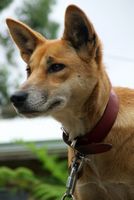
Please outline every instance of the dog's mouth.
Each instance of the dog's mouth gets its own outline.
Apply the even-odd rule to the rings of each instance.
[[[50,105],[47,109],[47,110],[51,110],[59,106],[63,103],[61,100],[57,100],[55,101],[51,104]]]
[[[17,109],[19,113],[28,117],[35,117],[33,116],[37,117],[35,116],[46,115],[50,113],[50,112],[57,111],[64,107],[65,103],[64,99],[60,98],[58,99],[57,99],[50,101],[47,102],[43,105],[38,107],[39,106],[35,106],[25,105],[25,106],[18,109]]]

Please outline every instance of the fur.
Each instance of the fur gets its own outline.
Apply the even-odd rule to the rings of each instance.
[[[23,60],[27,63],[28,78],[18,91],[23,92],[28,96],[21,105],[17,98],[18,92],[13,96],[12,100],[18,112],[28,117],[38,116],[39,115],[46,116],[51,115],[57,120],[61,122],[64,127],[69,134],[69,139],[72,141],[75,137],[83,135],[91,130],[102,116],[108,101],[111,85],[103,63],[102,46],[99,38],[92,24],[82,10],[72,4],[67,8],[65,16],[65,27],[63,37],[58,40],[48,40],[44,37],[26,25],[18,21],[11,19],[7,19],[7,23],[12,37],[19,49]],[[81,175],[77,182],[75,193],[76,200],[134,200],[134,112],[134,90],[119,87],[114,89],[119,99],[119,112],[115,123],[105,141],[112,144],[113,148],[109,152],[88,157],[85,160]],[[69,165],[74,154],[73,150],[69,148]]]

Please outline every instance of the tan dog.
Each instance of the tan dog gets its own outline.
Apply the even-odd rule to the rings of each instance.
[[[13,39],[19,48],[22,58],[27,64],[26,70],[28,75],[28,79],[21,87],[19,91],[14,94],[11,98],[14,105],[21,114],[29,117],[41,115],[45,116],[50,115],[62,123],[63,126],[69,135],[69,141],[73,141],[77,136],[81,137],[92,130],[93,128],[101,118],[108,103],[111,87],[111,85],[104,67],[102,57],[102,46],[92,24],[81,10],[75,6],[72,5],[67,8],[65,18],[65,29],[62,39],[56,40],[48,40],[21,22],[11,19],[7,19],[8,26]],[[105,142],[111,143],[113,147],[110,151],[100,154],[90,156],[90,160],[86,157],[80,178],[78,179],[75,194],[76,200],[134,200],[134,113],[134,91],[126,88],[113,88],[119,99],[119,112],[115,123],[110,132],[105,139]],[[73,151],[70,147],[69,152],[69,163],[73,156]]]

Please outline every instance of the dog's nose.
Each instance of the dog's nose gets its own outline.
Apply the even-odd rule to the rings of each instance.
[[[29,93],[22,91],[21,91],[14,93],[10,98],[11,102],[17,107],[18,107],[22,106],[25,102],[27,98],[28,94]]]

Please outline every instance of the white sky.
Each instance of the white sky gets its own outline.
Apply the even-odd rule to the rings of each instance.
[[[58,35],[61,37],[62,36],[64,20],[64,15],[66,7],[70,4],[75,4],[82,8],[93,23],[96,30],[101,39],[103,44],[104,54],[104,62],[112,83],[116,85],[124,86],[134,88],[134,0],[70,0],[57,0],[57,5],[54,7],[53,12],[51,17],[53,18],[61,24],[61,27]],[[6,142],[16,138],[18,139],[22,138],[28,140],[38,140],[47,139],[51,137],[57,138],[61,137],[60,125],[50,119],[37,119],[31,120],[17,119],[17,121],[13,120],[0,121],[0,127],[2,131],[0,131],[0,142]],[[11,7],[7,12],[3,13],[3,22],[6,17],[15,17]],[[20,2],[16,0],[17,4]]]

